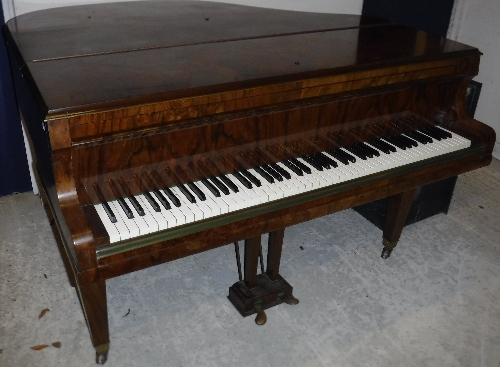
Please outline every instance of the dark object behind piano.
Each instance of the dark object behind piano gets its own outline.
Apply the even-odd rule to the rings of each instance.
[[[457,179],[457,175],[444,180],[420,187],[417,191],[405,224],[405,226],[442,213],[447,214],[451,201]],[[377,227],[382,230],[384,226],[388,199],[385,198],[352,208]],[[469,116],[474,117],[481,89],[482,84],[472,80],[466,91],[466,109]]]

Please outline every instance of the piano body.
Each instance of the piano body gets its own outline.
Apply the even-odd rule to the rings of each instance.
[[[99,362],[105,363],[109,344],[105,283],[106,279],[245,239],[244,278],[230,288],[229,298],[243,316],[258,312],[262,324],[263,309],[285,301],[293,303],[292,288],[278,273],[285,227],[388,196],[389,204],[383,239],[385,259],[397,244],[413,196],[417,187],[490,164],[495,135],[491,128],[465,115],[465,93],[468,83],[478,72],[480,52],[474,48],[376,18],[348,15],[304,13],[198,1],[148,1],[65,7],[25,14],[10,20],[2,30],[9,48],[19,107],[36,156],[36,169],[62,239]],[[257,276],[260,235],[270,232],[267,271]]]

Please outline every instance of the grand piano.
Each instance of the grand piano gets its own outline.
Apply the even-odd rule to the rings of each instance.
[[[388,258],[398,242],[416,188],[490,164],[495,135],[491,128],[465,114],[465,93],[470,80],[478,73],[480,54],[478,49],[383,20],[364,16],[296,12],[199,1],[146,1],[55,8],[22,15],[10,20],[2,30],[9,49],[19,108],[32,145],[40,187],[53,215],[96,352],[97,364],[106,362],[109,342],[105,281],[110,278],[211,249],[244,240],[244,271],[229,290],[229,300],[243,316],[257,313],[257,323],[265,323],[265,309],[283,302],[296,304],[291,285],[278,273],[285,227],[388,196],[388,208],[382,242],[382,258]],[[262,234],[269,233],[267,267],[257,275]]]

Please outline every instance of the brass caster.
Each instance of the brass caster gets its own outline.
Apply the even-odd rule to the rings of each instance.
[[[255,323],[258,325],[264,325],[267,321],[267,317],[263,309],[262,310],[262,306],[260,303],[256,303],[254,306],[255,309],[257,313],[257,315],[255,319]]]
[[[384,247],[382,251],[381,257],[384,259],[388,259],[389,258],[391,254],[393,249],[390,249],[386,247]]]
[[[96,353],[96,363],[100,365],[102,365],[106,363],[108,355],[109,347],[109,343],[107,344],[100,345],[95,347]]]
[[[101,353],[96,352],[96,363],[100,365],[103,365],[107,361],[108,351]]]
[[[299,304],[299,300],[296,298],[292,296],[278,295],[279,299],[285,303],[289,305],[295,305]]]

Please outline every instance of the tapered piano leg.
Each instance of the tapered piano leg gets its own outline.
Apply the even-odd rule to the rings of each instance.
[[[385,224],[383,234],[383,242],[384,248],[381,255],[382,258],[386,259],[390,257],[392,251],[396,246],[399,240],[416,192],[417,188],[415,188],[389,197]]]
[[[92,283],[77,285],[81,303],[89,330],[92,342],[96,352],[96,364],[103,364],[106,362],[110,344],[109,339],[109,333],[107,307],[106,290],[105,280]]]

